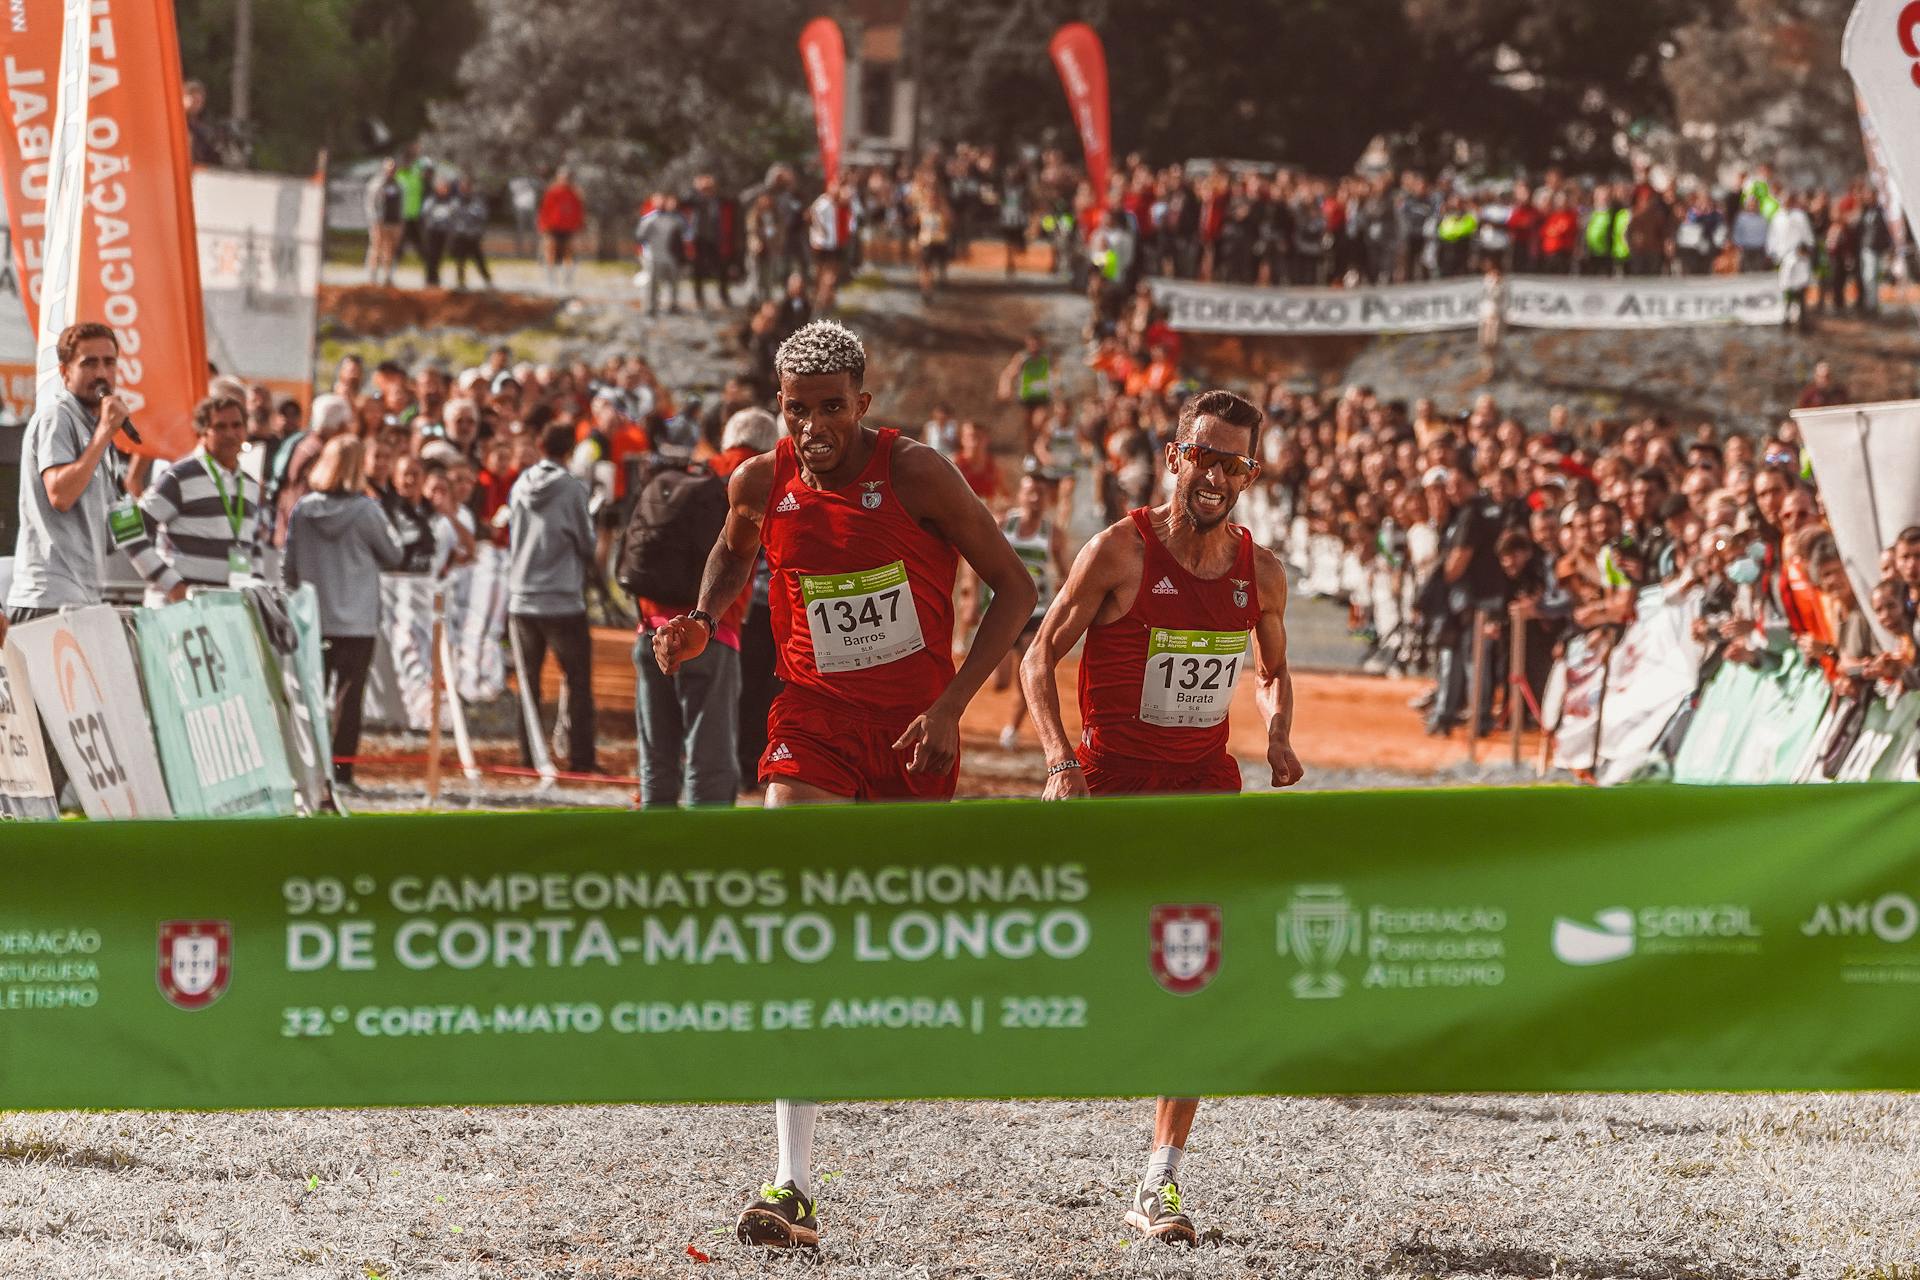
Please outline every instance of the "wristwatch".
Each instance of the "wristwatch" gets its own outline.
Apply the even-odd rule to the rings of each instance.
[[[703,610],[695,609],[690,611],[685,615],[689,620],[699,622],[705,626],[709,634],[710,639],[714,636],[717,630],[715,621],[711,615]]]

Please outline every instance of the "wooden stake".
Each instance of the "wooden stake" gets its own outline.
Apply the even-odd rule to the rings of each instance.
[[[1468,756],[1469,763],[1478,763],[1478,730],[1485,679],[1486,614],[1477,608],[1471,615],[1473,630],[1471,650],[1472,658],[1468,695],[1469,703],[1466,720]]]
[[[444,589],[436,587],[433,599],[433,623],[431,647],[431,710],[428,731],[427,798],[430,806],[437,805],[440,795],[441,777],[443,687],[445,669],[441,660],[445,597]]]
[[[1517,770],[1521,765],[1523,748],[1522,743],[1524,719],[1527,712],[1527,700],[1522,690],[1526,688],[1526,634],[1525,619],[1515,616],[1511,620],[1508,679],[1506,692],[1507,714],[1510,722],[1511,764]]]

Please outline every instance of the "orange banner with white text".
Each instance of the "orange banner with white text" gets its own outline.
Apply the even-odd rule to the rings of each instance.
[[[45,232],[45,202],[53,129],[62,32],[62,7],[58,4],[20,4],[0,26],[0,74],[4,75],[6,95],[0,97],[0,113],[6,124],[0,135],[0,173],[4,173],[4,193],[11,252],[19,296],[24,300],[29,325],[37,324]]]
[[[1067,95],[1076,130],[1082,141],[1089,184],[1096,200],[1104,205],[1108,195],[1108,176],[1110,168],[1110,134],[1108,74],[1103,45],[1094,29],[1082,21],[1062,25],[1050,42],[1049,50]]]
[[[58,5],[15,5],[11,22],[0,23],[0,70],[8,80],[6,136],[0,155],[19,286],[30,322],[37,325],[41,267],[49,234],[78,236],[79,282],[73,314],[77,320],[101,320],[113,328],[120,346],[118,388],[143,439],[136,451],[169,461],[192,451],[191,409],[208,386],[206,344],[190,184],[190,154],[181,94],[182,80],[173,0],[91,0],[89,85],[83,210],[75,226],[46,227],[44,203],[48,149],[52,138],[59,43]]]
[[[840,166],[845,109],[845,44],[839,24],[823,16],[809,23],[800,36],[799,47],[814,109],[816,130],[824,183],[829,189],[833,186]]]

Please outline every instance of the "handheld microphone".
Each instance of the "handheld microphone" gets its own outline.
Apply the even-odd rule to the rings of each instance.
[[[144,442],[130,418],[121,424],[119,430],[125,434],[131,442],[139,444]],[[113,388],[105,379],[95,381],[94,388],[98,395],[103,396],[112,393]]]

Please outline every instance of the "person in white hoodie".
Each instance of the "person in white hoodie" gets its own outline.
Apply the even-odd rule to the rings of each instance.
[[[1767,252],[1774,263],[1784,268],[1794,258],[1796,249],[1803,244],[1811,250],[1815,243],[1815,232],[1801,196],[1793,192],[1775,213],[1769,223],[1767,239]]]
[[[1797,328],[1803,333],[1811,331],[1812,325],[1807,303],[1807,294],[1813,282],[1812,244],[1810,240],[1796,245],[1779,266],[1779,281],[1785,300],[1782,325],[1783,329]]]
[[[594,707],[591,679],[591,635],[586,614],[585,591],[589,574],[595,571],[595,541],[586,486],[568,471],[565,463],[575,448],[574,428],[557,423],[546,428],[541,437],[542,459],[524,472],[509,493],[510,560],[508,613],[511,636],[524,686],[535,693],[535,706],[546,654],[551,649],[564,674],[565,694],[554,730],[568,742],[569,770],[581,774],[596,773]],[[521,739],[524,763],[534,766],[530,735],[523,717]]]

